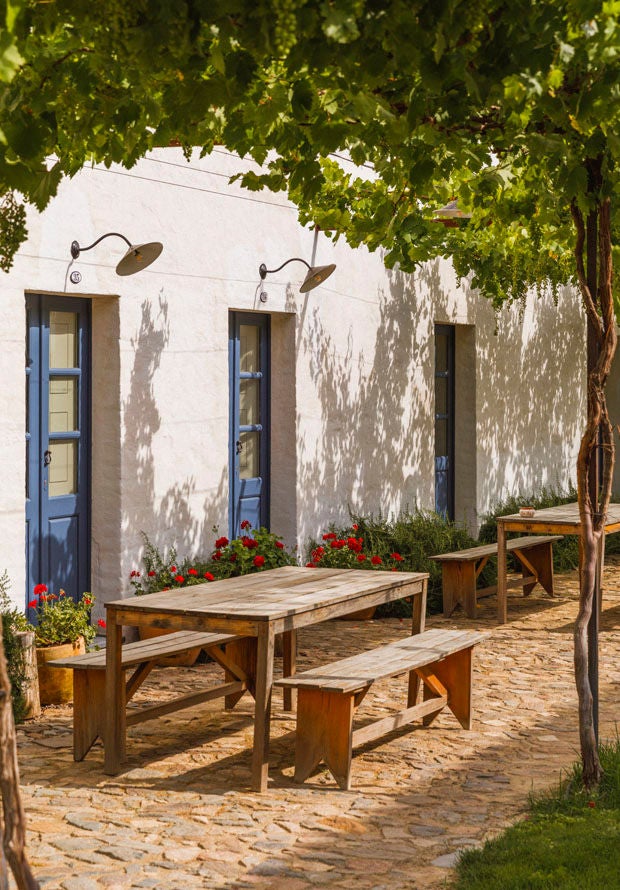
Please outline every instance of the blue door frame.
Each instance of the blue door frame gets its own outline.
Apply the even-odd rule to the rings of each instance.
[[[454,469],[454,451],[455,447],[454,434],[454,403],[455,327],[450,325],[435,325],[435,508],[436,512],[449,519],[454,519],[454,492],[455,488]]]
[[[90,302],[86,300],[33,294],[27,296],[26,369],[27,422],[26,441],[27,457],[26,496],[26,604],[30,601],[34,584],[44,583],[52,593],[62,589],[75,600],[90,587]],[[49,359],[58,357],[64,346],[71,357],[55,368]]]
[[[230,489],[229,532],[232,538],[240,534],[242,521],[248,521],[253,528],[269,527],[269,498],[270,492],[269,471],[270,461],[269,438],[270,404],[270,317],[263,314],[232,312],[230,316],[229,343],[230,404]]]

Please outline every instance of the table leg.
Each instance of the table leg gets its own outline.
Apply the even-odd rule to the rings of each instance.
[[[124,672],[121,665],[122,645],[122,626],[117,624],[113,618],[107,622],[106,641],[106,705],[104,751],[104,772],[109,775],[116,775],[120,770],[125,754],[126,724],[126,710]]]
[[[297,630],[292,630],[283,633],[283,677],[289,677],[295,674],[296,670]],[[295,710],[296,689],[284,688],[283,695],[283,711],[288,712]]]
[[[507,570],[506,547],[506,535],[503,523],[498,520],[497,525],[498,548],[497,555],[497,611],[499,623],[506,623],[507,619]]]
[[[412,635],[424,632],[425,626],[426,605],[427,593],[427,580],[422,581],[422,588],[421,592],[413,594],[412,599],[413,603],[412,608]],[[408,706],[411,707],[416,703],[418,696],[420,680],[414,670],[409,673],[408,692]]]
[[[266,622],[259,627],[258,640],[256,683],[254,739],[252,762],[252,776],[251,781],[253,790],[261,792],[265,791],[267,787],[269,759],[269,739],[273,675],[274,643],[275,636],[272,622]]]

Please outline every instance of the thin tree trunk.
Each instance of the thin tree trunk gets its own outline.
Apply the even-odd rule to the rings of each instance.
[[[0,621],[0,788],[2,800],[4,826],[3,831],[3,850],[19,890],[38,890],[39,886],[30,869],[25,852],[25,819],[20,794],[15,729],[12,708],[10,683],[2,639],[2,626]]]
[[[588,670],[588,625],[593,608],[599,608],[595,600],[597,557],[611,495],[614,461],[613,433],[606,402],[605,389],[616,347],[615,319],[613,309],[610,202],[607,198],[597,206],[599,236],[597,253],[599,282],[596,295],[591,293],[585,272],[584,259],[585,225],[581,211],[574,204],[571,209],[577,232],[575,251],[579,283],[589,322],[596,334],[599,352],[595,366],[588,375],[587,388],[587,422],[580,446],[577,467],[577,488],[580,514],[583,561],[581,579],[579,609],[574,632],[574,666],[579,705],[579,728],[584,784],[588,789],[598,783],[602,772],[598,754],[593,716],[593,701]],[[591,465],[597,458],[599,434],[603,444],[603,471],[601,483],[600,502],[592,502],[589,483]]]

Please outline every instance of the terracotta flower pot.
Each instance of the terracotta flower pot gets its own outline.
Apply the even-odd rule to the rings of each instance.
[[[66,668],[49,667],[48,662],[53,660],[75,656],[85,653],[85,645],[83,637],[79,637],[76,642],[46,647],[37,647],[36,652],[40,701],[41,705],[61,704],[73,701],[73,670]]]
[[[197,659],[201,651],[201,647],[196,647],[184,653],[168,656],[162,656],[156,660],[156,664],[162,666],[193,666]],[[165,630],[153,627],[147,627],[143,626],[138,628],[139,636],[141,640],[150,639],[161,635],[165,635],[175,632],[171,630]]]

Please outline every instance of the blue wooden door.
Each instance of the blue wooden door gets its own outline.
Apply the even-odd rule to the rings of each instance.
[[[269,316],[259,314],[231,313],[229,349],[230,379],[230,495],[230,533],[233,538],[239,535],[242,521],[248,520],[253,528],[269,526],[269,361],[270,339]]]
[[[454,519],[454,370],[455,346],[454,327],[447,325],[435,325],[435,511],[447,518]]]
[[[90,588],[90,303],[86,300],[30,294],[27,299],[26,364],[27,429],[26,521],[27,603],[31,598],[34,584],[45,583],[52,593],[62,588],[74,599]]]

